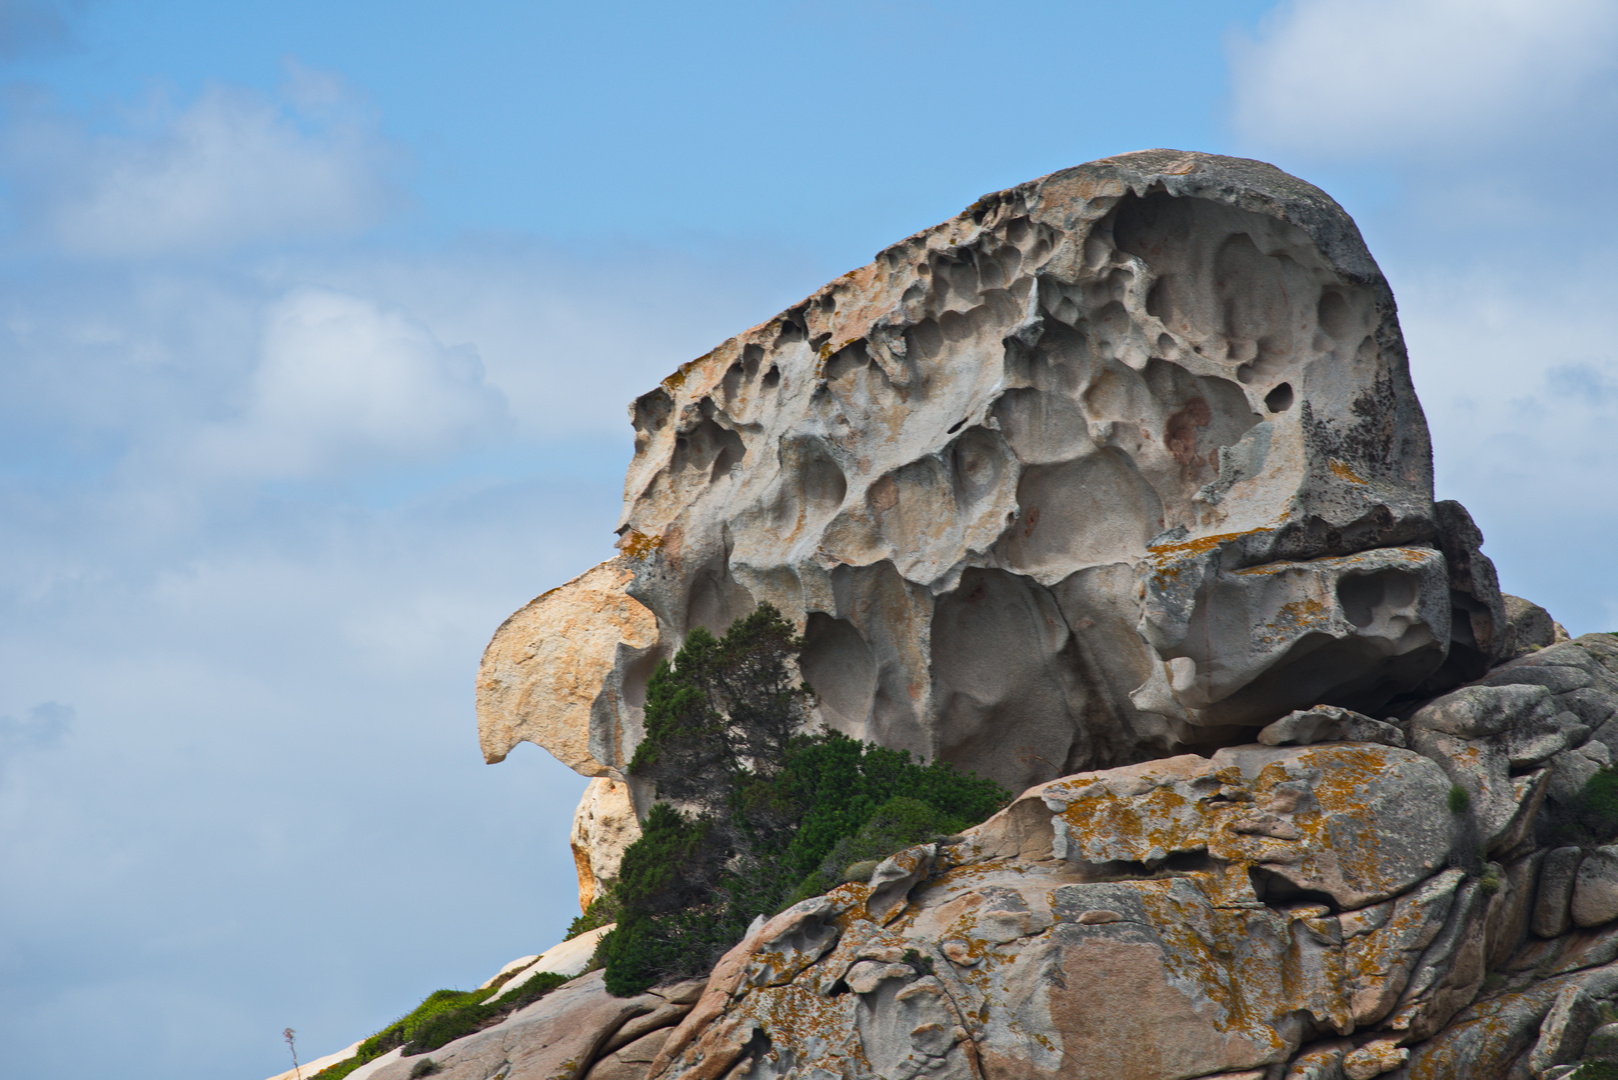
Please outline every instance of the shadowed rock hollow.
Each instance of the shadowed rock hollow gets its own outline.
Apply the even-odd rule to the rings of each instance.
[[[902,241],[787,311],[689,363],[632,404],[637,451],[628,472],[619,558],[535,601],[496,634],[479,677],[483,752],[497,762],[521,739],[539,742],[585,775],[618,777],[639,739],[642,690],[653,667],[696,625],[717,632],[764,600],[796,620],[809,641],[802,664],[824,723],[856,737],[965,765],[1016,790],[1075,771],[1239,742],[1282,713],[1322,701],[1373,711],[1429,682],[1452,651],[1459,675],[1481,673],[1500,614],[1490,567],[1475,588],[1464,511],[1434,512],[1428,434],[1410,380],[1392,295],[1349,217],[1321,191],[1258,161],[1151,150],[1083,165],[981,199],[960,216]]]

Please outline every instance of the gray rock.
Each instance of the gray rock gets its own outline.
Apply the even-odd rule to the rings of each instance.
[[[651,670],[697,625],[718,631],[762,600],[776,604],[806,635],[803,674],[817,689],[820,720],[856,737],[965,765],[1016,790],[1066,773],[1208,745],[1323,701],[1368,713],[1423,684],[1453,647],[1485,648],[1499,601],[1463,511],[1433,508],[1428,434],[1411,386],[1391,293],[1349,218],[1322,192],[1259,162],[1157,149],[1105,159],[985,197],[955,219],[907,238],[792,308],[684,366],[632,406],[637,448],[626,479],[620,563],[562,590],[612,588],[622,567],[634,572],[622,591],[656,622],[655,642],[606,594],[547,600],[587,649],[548,649],[529,619],[496,633],[479,713],[486,757],[498,761],[518,738],[539,741],[578,767],[618,776],[641,735],[640,692]],[[619,620],[598,634],[582,623],[594,606]]]
[[[1550,691],[1543,686],[1512,684],[1467,687],[1446,695],[1417,711],[1411,718],[1411,728],[1445,733],[1467,739],[1499,735],[1541,717],[1552,717],[1556,712]]]
[[[1579,848],[1570,846],[1555,849],[1549,852],[1542,862],[1531,927],[1535,934],[1543,938],[1554,938],[1566,932],[1571,922],[1570,907],[1576,873],[1582,854]]]
[[[1618,1023],[1606,1023],[1594,1029],[1590,1034],[1584,1045],[1583,1056],[1586,1060],[1618,1061]]]
[[[1558,753],[1552,760],[1552,776],[1548,793],[1552,799],[1565,805],[1573,803],[1591,779],[1604,767],[1610,763],[1610,753],[1603,744],[1595,743],[1599,750],[1591,750],[1583,747]]]
[[[1434,504],[1438,544],[1446,560],[1452,609],[1450,643],[1447,659],[1421,689],[1433,694],[1482,676],[1493,664],[1510,657],[1500,655],[1515,644],[1501,641],[1508,629],[1508,613],[1493,562],[1481,552],[1484,536],[1462,504],[1448,499]]]
[[[1583,928],[1598,926],[1618,918],[1618,845],[1597,848],[1585,855],[1575,876],[1570,912],[1574,925]]]
[[[1554,621],[1546,610],[1522,598],[1502,593],[1504,626],[1496,638],[1493,663],[1498,664],[1528,653],[1551,646],[1556,638]]]
[[[1350,710],[1329,706],[1316,706],[1307,710],[1297,710],[1265,727],[1257,736],[1257,741],[1266,745],[1305,745],[1337,741],[1363,741],[1398,747],[1406,746],[1404,733],[1396,726]]]
[[[1541,1025],[1538,1038],[1529,1056],[1529,1067],[1536,1073],[1542,1073],[1554,1065],[1576,1063],[1582,1056],[1587,1038],[1603,1019],[1597,1000],[1581,983],[1570,983],[1559,991]]]

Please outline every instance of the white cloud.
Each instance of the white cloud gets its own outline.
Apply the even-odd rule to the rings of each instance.
[[[1487,539],[1485,550],[1500,564],[1503,587],[1545,605],[1574,632],[1611,629],[1618,606],[1618,577],[1592,541],[1618,531],[1618,504],[1612,497],[1612,437],[1618,429],[1618,354],[1607,328],[1610,298],[1617,285],[1601,252],[1591,252],[1549,280],[1522,266],[1511,270],[1482,266],[1463,272],[1433,264],[1409,275],[1401,292],[1401,314],[1418,389],[1433,435],[1439,496],[1460,499],[1479,521]]]
[[[503,396],[486,382],[476,349],[470,345],[445,346],[426,326],[401,309],[330,289],[296,288],[269,306],[265,316],[258,365],[252,376],[249,403],[239,421],[203,430],[195,451],[199,465],[208,470],[286,477],[317,475],[357,467],[427,461],[503,435],[510,419]]]
[[[1256,144],[1344,162],[1387,153],[1441,156],[1454,150],[1532,141],[1540,134],[1524,126],[1567,127],[1570,113],[1613,108],[1611,80],[1618,68],[1618,7],[1607,0],[1290,0],[1265,19],[1256,38],[1237,38],[1230,48],[1234,124],[1241,135]]]
[[[98,134],[80,118],[56,114],[43,100],[15,100],[0,138],[0,167],[16,194],[15,214],[30,239],[74,256],[119,259],[216,252],[247,244],[357,232],[401,204],[391,180],[400,153],[378,137],[363,109],[337,79],[288,62],[287,105],[242,88],[213,86],[184,108],[176,109],[163,94],[155,93],[142,109],[123,115],[120,132]]]

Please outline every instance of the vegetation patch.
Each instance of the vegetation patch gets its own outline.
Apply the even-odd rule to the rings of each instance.
[[[1563,805],[1548,801],[1541,811],[1538,824],[1541,839],[1547,846],[1566,845],[1592,846],[1610,843],[1618,834],[1618,767],[1606,767],[1594,774],[1571,803]]]
[[[362,1042],[356,1054],[313,1075],[309,1080],[340,1080],[363,1065],[397,1048],[402,1048],[404,1057],[427,1052],[498,1022],[517,1010],[539,999],[567,981],[567,977],[552,973],[538,973],[513,991],[502,993],[502,986],[521,972],[509,972],[489,987],[475,991],[437,990],[412,1011]],[[412,1071],[411,1076],[432,1074]]]
[[[1470,807],[1470,794],[1466,788],[1458,784],[1453,784],[1449,789],[1447,800],[1450,813],[1459,815],[1467,813]]]
[[[702,974],[744,934],[752,920],[828,890],[852,876],[868,879],[876,861],[898,850],[952,834],[991,815],[1011,799],[1001,786],[937,761],[922,765],[906,753],[868,745],[834,732],[804,733],[812,690],[790,676],[804,643],[777,610],[766,604],[734,623],[720,640],[700,628],[692,632],[672,663],[662,662],[646,689],[645,737],[630,764],[629,772],[654,784],[659,799],[642,824],[642,837],[626,849],[617,883],[571,929],[618,922],[597,948],[609,992],[628,997],[660,982]]]
[[[616,900],[610,891],[606,891],[594,898],[588,908],[571,922],[565,934],[564,940],[570,940],[584,933],[616,922],[618,918],[618,906]]]

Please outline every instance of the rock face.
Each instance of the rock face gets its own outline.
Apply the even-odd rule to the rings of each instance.
[[[1374,742],[1335,742],[1305,746],[1245,745],[1076,775],[1034,787],[995,818],[947,846],[918,848],[891,858],[872,879],[800,904],[759,927],[716,968],[703,999],[664,1045],[648,1075],[662,1080],[723,1075],[849,1077],[1106,1077],[1110,1080],[1187,1080],[1192,1077],[1397,1078],[1440,1080],[1539,1077],[1580,1058],[1618,1000],[1617,848],[1538,850],[1533,826],[1546,805],[1538,750],[1517,756],[1508,809],[1481,799],[1460,814],[1448,802],[1455,753],[1431,755]],[[1438,698],[1408,725],[1414,736],[1444,716],[1483,758],[1538,741],[1548,706],[1557,716],[1579,705],[1602,724],[1569,734],[1570,742],[1618,735],[1618,637],[1592,634],[1493,671],[1484,682],[1504,693],[1485,711],[1471,688]],[[1482,835],[1490,862],[1467,871]]]
[[[1285,716],[1269,727],[1289,744],[1251,743],[1075,774],[1033,786],[996,817],[958,837],[894,854],[871,875],[760,921],[704,981],[611,1000],[589,975],[494,1027],[430,1053],[445,1077],[469,1080],[718,1080],[902,1080],[933,1076],[966,1080],[1349,1080],[1559,1080],[1578,1061],[1618,1054],[1618,848],[1559,845],[1548,839],[1567,812],[1548,780],[1559,758],[1618,740],[1618,636],[1596,634],[1530,652],[1390,723],[1329,706]],[[384,1059],[373,1066],[381,1080],[409,1077],[420,1059]]]
[[[587,775],[617,775],[640,736],[640,699],[652,666],[697,625],[718,631],[762,600],[773,603],[805,630],[804,674],[817,690],[820,720],[854,736],[967,765],[1015,789],[1076,771],[1227,744],[1289,711],[1322,702],[1371,712],[1431,681],[1457,643],[1454,682],[1485,670],[1504,616],[1494,576],[1464,509],[1432,503],[1430,451],[1389,289],[1347,215],[1321,191],[1258,161],[1149,150],[1095,162],[982,198],[959,217],[902,241],[782,314],[686,365],[632,405],[637,450],[627,476],[620,557],[530,604],[494,636],[479,684],[484,753],[496,761],[519,739],[535,740]]]
[[[1587,786],[1618,755],[1618,636],[1568,637],[1543,609],[1501,593],[1479,531],[1459,503],[1432,501],[1429,447],[1388,288],[1347,216],[1320,191],[1261,163],[1162,150],[1105,159],[989,196],[678,371],[631,407],[636,434],[618,557],[532,602],[497,631],[478,675],[480,735],[490,762],[528,739],[593,778],[573,827],[583,904],[611,878],[649,796],[622,772],[638,741],[646,679],[695,626],[717,631],[766,600],[798,622],[819,722],[861,738],[958,763],[1025,793],[979,828],[890,856],[869,876],[758,922],[702,984],[612,1000],[588,974],[494,1027],[432,1052],[444,1076],[480,1080],[848,1080],[1102,1078],[1109,1080],[1561,1080],[1585,1056],[1618,1056],[1618,845],[1588,832]],[[424,1074],[406,1058],[365,1065],[383,1080]]]

